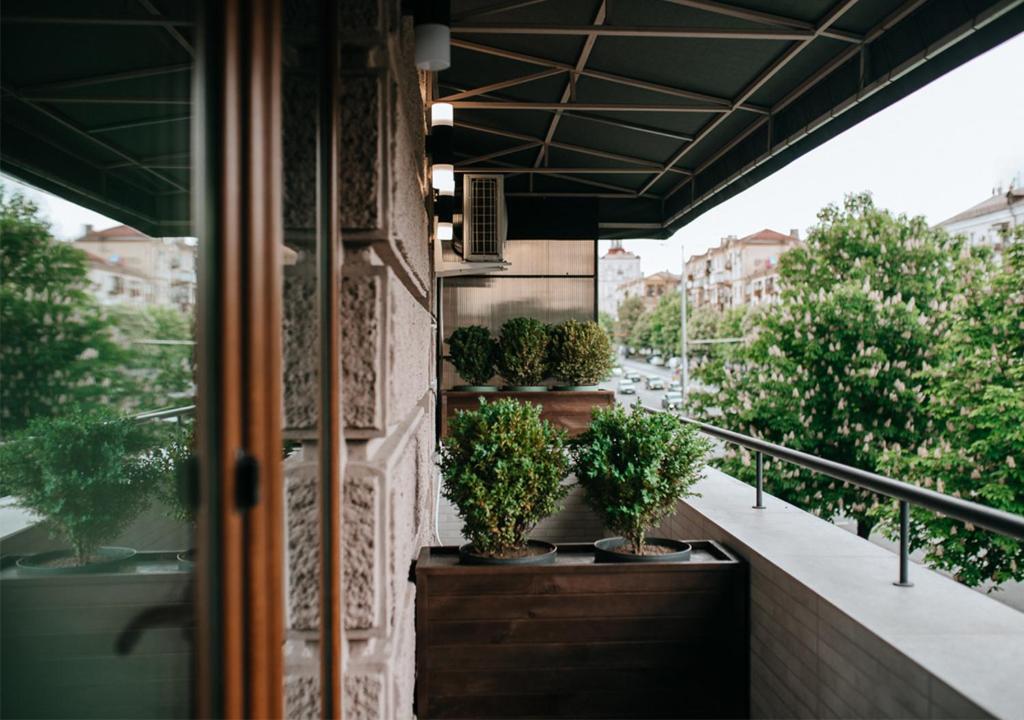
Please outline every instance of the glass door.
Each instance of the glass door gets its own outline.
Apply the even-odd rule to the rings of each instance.
[[[0,714],[4,717],[112,717],[279,716],[281,703],[280,458],[280,231],[277,4],[273,3],[198,3],[164,0],[129,3],[58,3],[11,0],[3,4],[0,29],[4,74],[0,137],[0,260],[0,664]]]

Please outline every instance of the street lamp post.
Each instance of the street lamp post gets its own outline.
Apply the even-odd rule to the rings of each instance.
[[[687,286],[685,262],[685,246],[681,250],[682,261],[680,290],[681,294],[681,311],[680,315],[681,329],[681,355],[680,360],[682,393],[685,402],[688,392],[688,368],[687,345]]]

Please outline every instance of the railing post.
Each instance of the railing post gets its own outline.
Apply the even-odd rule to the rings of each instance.
[[[899,581],[893,584],[900,587],[910,587],[914,585],[909,580],[909,521],[910,507],[908,501],[900,499],[899,504],[900,519],[899,558]]]
[[[756,509],[764,509],[765,507],[763,501],[763,456],[761,452],[757,450],[756,455],[756,503],[753,507]]]

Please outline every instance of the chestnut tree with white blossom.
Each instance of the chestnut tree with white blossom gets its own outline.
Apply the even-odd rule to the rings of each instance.
[[[883,457],[899,448],[917,448],[929,424],[924,412],[926,381],[921,373],[939,362],[939,346],[949,331],[951,307],[961,283],[978,261],[964,251],[963,241],[939,229],[930,229],[924,218],[898,215],[876,207],[868,193],[849,195],[841,206],[831,205],[822,210],[804,245],[785,253],[780,260],[781,301],[759,316],[752,333],[731,362],[708,370],[702,379],[712,390],[693,393],[694,411],[713,423],[858,468],[880,471]],[[857,520],[859,535],[866,538],[881,516],[887,499],[790,464],[766,462],[767,491],[827,519],[842,515]],[[748,482],[754,482],[754,458],[747,450],[729,445],[719,464],[725,471]]]

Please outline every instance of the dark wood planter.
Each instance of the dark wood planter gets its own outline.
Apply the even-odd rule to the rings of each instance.
[[[140,552],[115,570],[103,573],[27,574],[12,565],[0,571],[0,634],[2,641],[0,684],[4,717],[147,718],[191,717],[193,637],[192,573],[180,572],[175,552]],[[120,652],[117,644],[130,638],[125,629],[139,623],[130,651]]]
[[[459,565],[457,547],[423,548],[416,565],[417,715],[421,718],[705,718],[748,717],[749,709],[748,567],[720,545],[711,541],[689,541],[693,548],[690,562],[673,563],[594,564],[592,544],[561,545],[554,565],[505,567]]]
[[[593,408],[598,407],[610,407],[615,403],[614,392],[606,390],[574,391],[520,392],[504,391],[480,393],[449,390],[442,392],[442,437],[447,435],[448,420],[457,410],[476,410],[479,406],[479,398],[484,397],[489,403],[504,398],[512,398],[533,403],[542,407],[542,418],[547,420],[565,429],[573,437],[583,432],[589,425]]]

